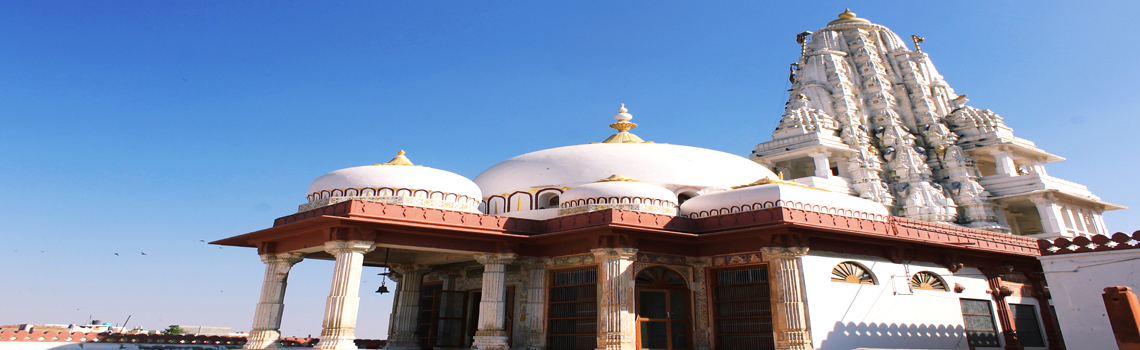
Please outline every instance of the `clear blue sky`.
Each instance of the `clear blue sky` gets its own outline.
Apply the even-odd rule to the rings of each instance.
[[[787,66],[799,56],[794,34],[822,27],[846,7],[901,34],[926,36],[923,48],[957,92],[969,95],[975,107],[994,109],[1019,135],[1069,160],[1048,165],[1049,174],[1084,184],[1107,201],[1139,208],[1135,135],[1140,128],[1136,88],[1140,5],[1133,1],[1032,3],[948,2],[859,3],[843,2],[683,2],[401,2],[9,1],[0,3],[0,267],[0,323],[80,323],[93,318],[151,328],[180,324],[249,328],[264,269],[253,249],[221,248],[201,243],[269,227],[274,218],[294,213],[311,181],[331,170],[386,161],[402,148],[414,162],[472,177],[498,161],[533,150],[604,140],[618,103],[626,103],[646,140],[710,148],[746,156],[756,143],[769,140],[786,100]],[[331,261],[304,261],[293,270],[282,332],[288,335],[318,335],[331,275]],[[365,271],[358,336],[383,339],[392,295],[376,296],[378,268]],[[1106,221],[1112,231],[1140,230],[1140,221],[1130,209],[1107,214]]]

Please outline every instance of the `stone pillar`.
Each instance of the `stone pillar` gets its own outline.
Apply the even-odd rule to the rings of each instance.
[[[688,257],[687,260],[692,267],[693,271],[693,277],[689,287],[693,294],[694,309],[695,311],[693,317],[695,331],[693,337],[693,345],[695,350],[708,350],[711,344],[712,328],[709,321],[711,311],[708,306],[708,297],[706,268],[711,264],[711,257]]]
[[[251,332],[243,349],[263,349],[280,347],[280,335],[279,330],[284,307],[283,300],[285,295],[288,275],[292,266],[303,259],[304,253],[293,252],[277,254],[261,254],[261,259],[266,265],[261,294],[256,310]]]
[[[598,264],[598,333],[597,350],[631,350],[635,349],[636,323],[634,304],[634,283],[633,264],[636,259],[637,248],[600,248],[591,250]]]
[[[526,285],[525,284],[526,301],[520,321],[521,330],[524,335],[523,344],[524,348],[528,350],[546,350],[545,314],[546,310],[547,276],[548,269],[551,259],[527,259],[522,262],[522,271],[525,275]]]
[[[995,170],[997,174],[1002,174],[1012,176],[1016,176],[1018,175],[1011,151],[1007,149],[1000,148],[990,150],[989,153],[994,156],[995,166]]]
[[[400,274],[400,280],[397,286],[399,298],[395,307],[394,324],[387,340],[386,349],[421,349],[415,333],[418,326],[420,296],[420,290],[424,274],[430,271],[432,267],[425,265],[393,265],[392,269]]]
[[[1047,339],[1048,350],[1067,350],[1062,338],[1061,331],[1057,326],[1058,324],[1055,319],[1055,315],[1050,308],[1049,300],[1051,298],[1047,290],[1045,277],[1043,273],[1026,273],[1025,275],[1031,283],[1033,290],[1033,295],[1038,302],[1038,309]]]
[[[807,154],[813,159],[815,168],[815,176],[818,177],[827,178],[831,177],[830,163],[828,159],[830,152],[822,151],[809,153]]]
[[[810,250],[806,247],[763,247],[761,251],[771,270],[773,290],[772,301],[776,349],[783,350],[809,350],[813,348],[808,320],[806,297],[803,281],[802,262],[801,258]]]
[[[986,270],[982,272],[986,277],[990,288],[989,292],[991,293],[995,302],[997,311],[997,318],[1001,327],[1003,337],[1005,341],[1005,350],[1023,350],[1016,333],[1015,323],[1005,297],[1012,294],[1012,290],[1001,285],[1001,273],[990,270]]]
[[[364,254],[371,251],[376,247],[371,242],[365,241],[329,241],[324,243],[324,250],[336,258],[330,294],[327,301],[320,341],[314,348],[319,349],[357,349],[355,342],[355,329],[358,312],[360,280],[363,264]]]
[[[505,265],[517,259],[517,254],[509,253],[487,253],[483,254],[475,254],[476,260],[484,266],[478,324],[478,329],[473,339],[472,350],[509,350],[508,335],[505,330],[506,304],[506,286]]]
[[[850,180],[852,176],[849,172],[848,167],[849,167],[847,157],[839,157],[836,161],[837,168],[839,172],[839,176]]]
[[[1055,202],[1052,196],[1044,195],[1033,195],[1028,198],[1035,204],[1040,216],[1044,231],[1052,236],[1061,237],[1073,237],[1069,234],[1065,230],[1063,223],[1063,215],[1065,215],[1062,211],[1063,207]]]
[[[1042,176],[1047,176],[1047,173],[1043,162],[1041,161],[1034,161],[1031,165],[1032,172]]]

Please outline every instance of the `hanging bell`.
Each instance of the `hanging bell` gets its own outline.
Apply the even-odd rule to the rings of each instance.
[[[380,294],[389,293],[389,289],[386,287],[387,286],[382,284],[378,289],[378,290],[375,292]]]

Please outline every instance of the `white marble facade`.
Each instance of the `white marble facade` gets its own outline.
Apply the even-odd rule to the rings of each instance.
[[[1047,176],[1044,164],[1065,159],[1037,148],[1033,142],[1013,136],[1013,130],[994,112],[967,105],[967,97],[956,93],[936,70],[928,55],[919,49],[923,38],[913,36],[907,41],[882,25],[875,24],[848,11],[818,31],[801,33],[796,39],[802,46],[802,56],[791,66],[789,101],[771,140],[757,145],[750,158],[776,171],[785,179],[858,196],[881,203],[898,216],[924,221],[960,224],[972,228],[1043,238],[1068,237],[1106,233],[1101,214],[1106,210],[1123,209],[1118,205],[1104,202],[1081,185]]]

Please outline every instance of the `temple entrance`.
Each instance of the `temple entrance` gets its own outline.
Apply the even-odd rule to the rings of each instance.
[[[683,277],[675,271],[662,267],[649,267],[636,276],[638,349],[691,349],[691,323],[690,292]]]

